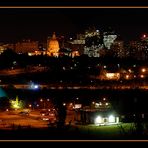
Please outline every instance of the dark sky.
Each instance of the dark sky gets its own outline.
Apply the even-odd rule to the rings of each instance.
[[[47,36],[51,36],[54,31],[59,35],[69,36],[79,32],[82,32],[90,26],[96,26],[96,28],[100,30],[104,30],[108,27],[112,27],[121,37],[122,39],[127,40],[136,39],[140,37],[141,33],[148,33],[148,9],[141,8],[137,9],[131,8],[127,9],[127,8],[118,9],[112,8],[104,8],[106,9],[98,8],[88,8],[90,9],[82,8],[76,8],[72,9],[72,8],[66,9],[68,8],[59,9],[61,8],[35,9],[30,8],[21,9],[12,8],[4,9],[0,8],[0,42],[5,41],[11,42],[23,39],[24,38],[30,38],[36,40],[46,40]]]

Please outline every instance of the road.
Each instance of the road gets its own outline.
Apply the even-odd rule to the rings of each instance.
[[[70,84],[70,86],[67,84],[61,84],[63,85],[59,84],[39,84],[37,88],[31,87],[33,88],[31,88],[29,84],[12,84],[14,88],[18,89],[46,89],[44,88],[49,89],[84,89],[88,90],[87,89],[91,90],[104,89],[117,89],[121,90],[124,89],[122,90],[127,89],[133,89],[137,88],[139,89],[143,89],[147,90],[148,89],[148,85],[140,85],[136,86],[130,85],[121,85],[123,84],[117,85],[113,84],[109,86],[106,85],[102,86],[99,85],[95,86],[85,85],[87,86],[81,86],[77,85],[71,86]],[[7,88],[9,87],[9,84],[0,84],[0,87]]]
[[[28,69],[26,68],[22,68],[12,69],[14,68],[10,69],[0,70],[0,76],[7,76],[16,75],[28,73],[41,72],[48,70],[47,69],[47,67],[34,66]]]
[[[19,126],[23,127],[42,128],[48,128],[48,121],[46,121],[42,120],[40,113],[40,111],[36,110],[38,111],[32,110],[34,111],[31,111],[29,115],[21,115],[20,116],[19,111],[0,111],[0,129],[3,129],[10,130],[15,127],[18,128]],[[74,124],[74,111],[69,111],[68,113],[67,111],[66,124],[69,124],[69,121],[72,121],[72,124]]]

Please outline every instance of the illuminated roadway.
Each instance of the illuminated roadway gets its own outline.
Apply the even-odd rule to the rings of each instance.
[[[23,128],[33,127],[34,128],[47,128],[48,126],[48,121],[45,121],[41,119],[40,111],[36,110],[31,110],[30,114],[28,115],[19,115],[19,111],[20,113],[19,109],[18,111],[0,111],[0,129],[4,129],[11,130],[13,128],[18,128],[18,126],[21,126]],[[67,125],[70,122],[68,121],[72,121],[72,124],[74,124],[74,111],[67,111],[66,121],[65,121]],[[12,126],[14,125],[15,127]]]
[[[101,85],[97,84],[93,85],[89,84],[84,86],[83,84],[83,86],[78,84],[70,84],[60,83],[61,82],[54,84],[42,84],[38,85],[39,87],[39,89],[45,89],[43,88],[50,89],[88,89],[92,90],[103,89],[133,89],[137,88],[142,89],[148,89],[148,84],[140,85],[134,85],[126,84],[128,85],[123,84],[119,83],[121,84],[116,84],[112,83],[112,85],[109,81],[109,85]],[[0,70],[0,76],[8,76],[21,74],[25,73],[42,72],[47,70],[47,67],[37,66],[33,66],[33,67],[26,69],[28,68],[24,69],[23,68],[17,69],[12,69],[14,68],[7,70]],[[11,84],[15,87],[13,88],[20,89],[30,89],[30,85],[28,84]],[[2,84],[1,82],[0,86],[3,87],[9,87],[9,85],[7,84]]]
[[[65,85],[63,84],[59,85],[61,84],[42,84],[37,86],[39,87],[37,88],[31,88],[34,89],[89,89],[93,90],[102,89],[136,89],[134,88],[143,89],[148,89],[148,85],[140,85],[136,86],[130,85],[115,85],[113,84],[109,86],[103,85],[105,86],[92,86],[88,85],[84,86],[75,85],[73,86],[66,84]],[[14,88],[19,89],[31,89],[29,84],[12,84]],[[5,88],[9,87],[9,84],[0,84],[0,87],[4,87]]]

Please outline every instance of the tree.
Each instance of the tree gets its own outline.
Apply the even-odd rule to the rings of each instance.
[[[57,106],[57,127],[59,128],[63,128],[65,124],[66,116],[67,112],[66,111],[66,106],[65,106],[61,103],[60,102]]]

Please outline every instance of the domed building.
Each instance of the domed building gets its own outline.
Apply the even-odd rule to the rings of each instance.
[[[48,41],[47,46],[48,44],[47,50],[47,54],[50,56],[56,56],[56,58],[59,54],[59,50],[60,48],[59,47],[59,43],[57,39],[56,38],[55,32],[54,31],[52,38]]]

